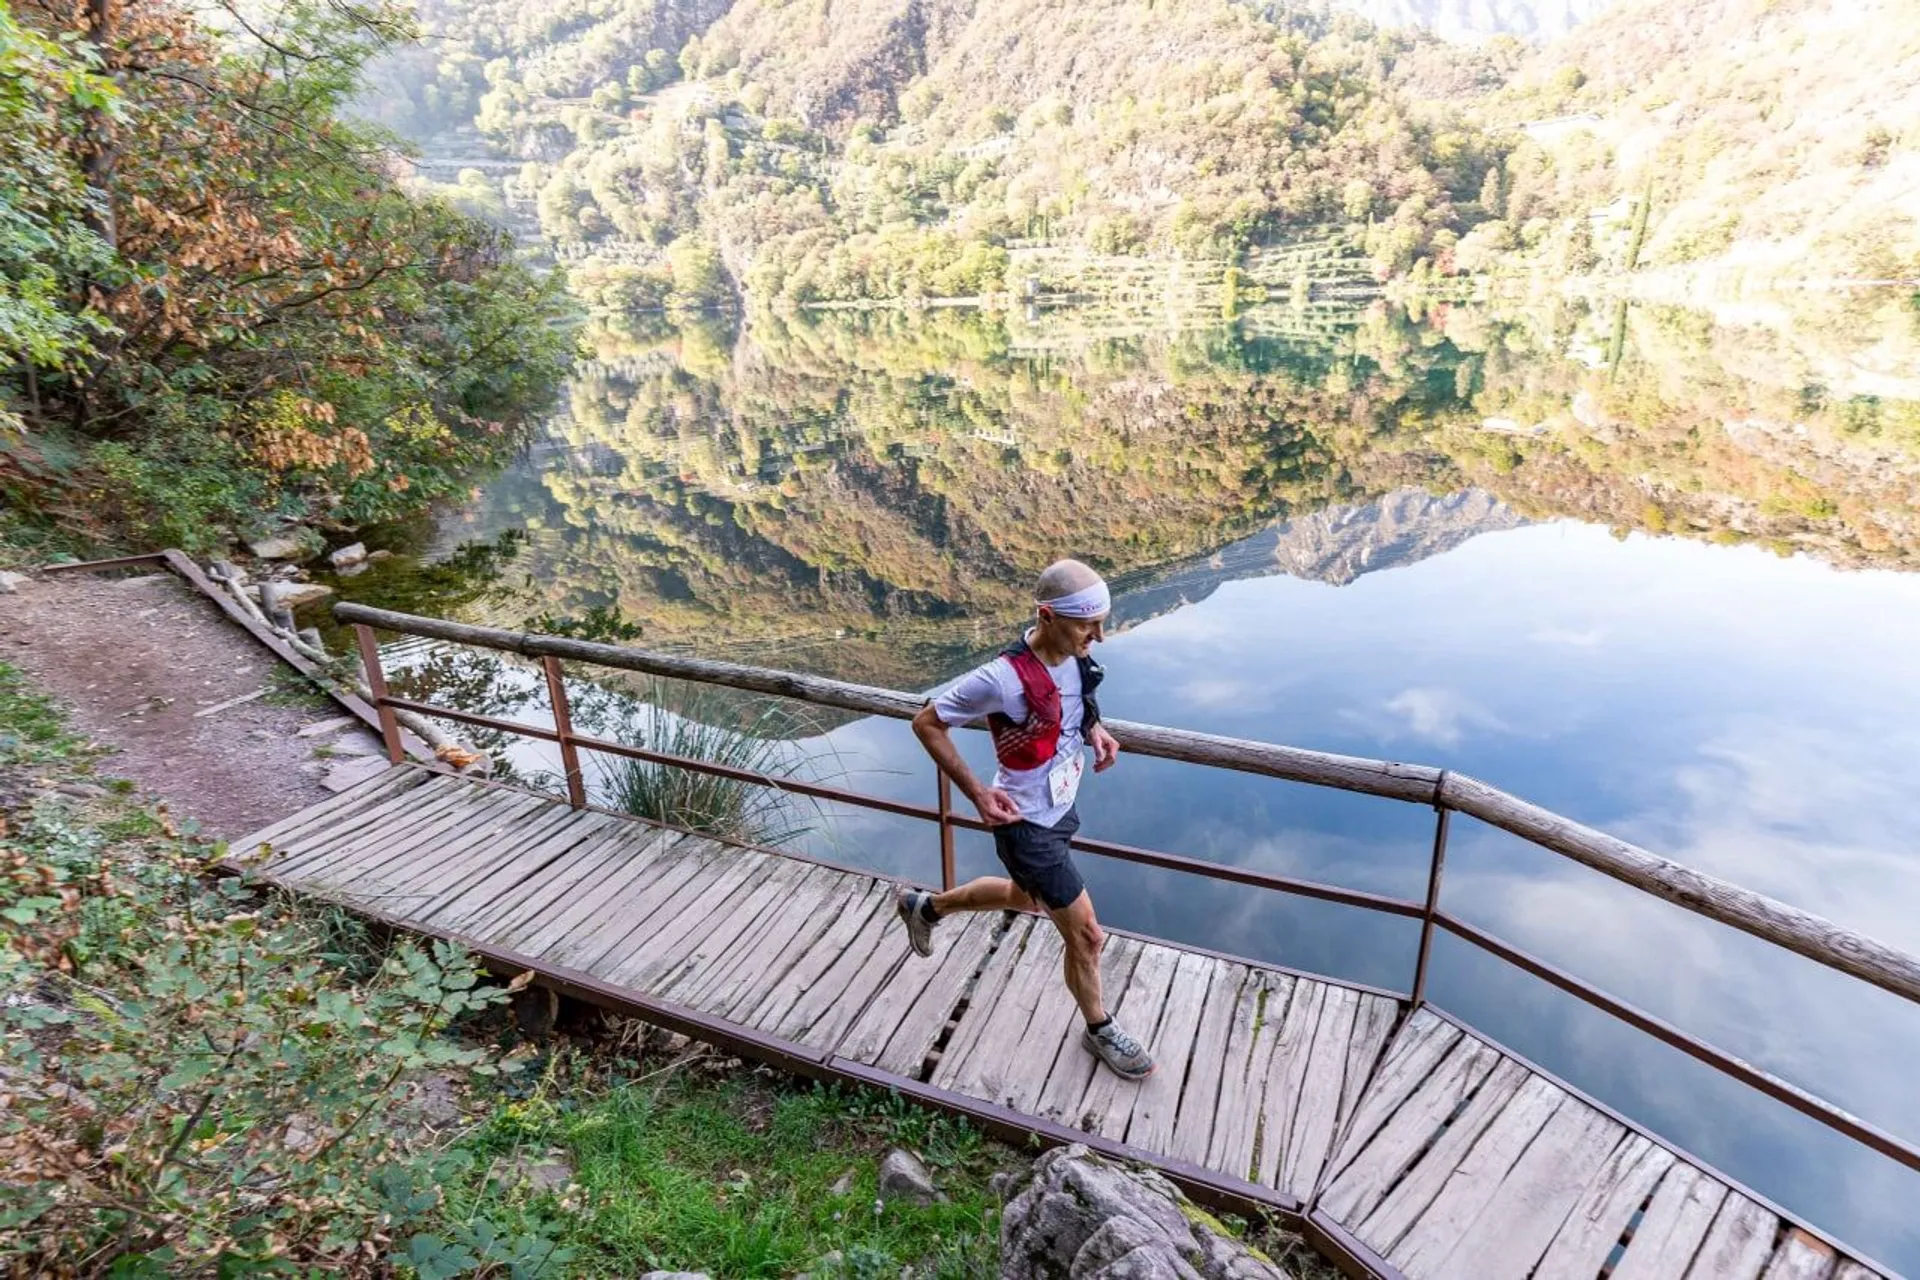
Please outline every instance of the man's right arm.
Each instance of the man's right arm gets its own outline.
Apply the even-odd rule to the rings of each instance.
[[[921,708],[912,722],[913,732],[936,764],[974,804],[988,825],[999,825],[1019,821],[1022,815],[1013,800],[1004,790],[984,786],[972,772],[960,754],[947,725],[931,702]]]

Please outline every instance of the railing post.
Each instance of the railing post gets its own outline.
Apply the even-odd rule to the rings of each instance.
[[[943,891],[955,888],[956,876],[954,838],[951,822],[952,812],[952,790],[950,780],[944,771],[936,767],[938,786],[938,821],[940,837],[942,884]]]
[[[390,763],[398,764],[404,761],[404,752],[397,718],[392,707],[387,703],[388,693],[376,641],[372,629],[368,625],[356,623],[354,627],[359,652],[367,679],[370,696],[376,711]]]
[[[1417,1009],[1423,1003],[1445,859],[1451,810],[1442,802],[1435,801],[1437,815],[1428,886],[1423,915],[1416,968],[1410,998],[1410,1008]]]
[[[565,774],[570,805],[575,809],[585,808],[587,800],[577,749],[574,743],[569,704],[565,693],[560,659],[547,654],[542,659],[559,748]]]

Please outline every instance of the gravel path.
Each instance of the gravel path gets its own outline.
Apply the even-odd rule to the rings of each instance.
[[[197,819],[204,833],[234,839],[320,800],[384,761],[375,738],[187,585],[166,573],[119,578],[82,572],[23,582],[15,595],[0,595],[0,658],[26,671],[41,689],[70,708],[74,729],[116,752],[102,764],[102,773],[131,779],[141,791],[165,802],[175,817]]]

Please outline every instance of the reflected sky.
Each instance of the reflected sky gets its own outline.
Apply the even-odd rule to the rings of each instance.
[[[1112,716],[1465,771],[1541,805],[1915,951],[1920,944],[1920,824],[1909,775],[1920,745],[1920,576],[1837,569],[1803,558],[1555,522],[1490,531],[1434,556],[1334,586],[1275,573],[1221,583],[1202,599],[1133,625],[1103,646]],[[1467,919],[1901,1134],[1920,1135],[1920,1104],[1903,1065],[1920,1053],[1920,1010],[1713,925],[1471,820],[1456,820],[1444,903]],[[1431,994],[1439,1004],[1888,1264],[1920,1272],[1920,1181],[1466,947],[1441,945]],[[1081,799],[1086,834],[1415,898],[1422,895],[1434,815],[1422,807],[1153,760],[1125,758],[1114,773],[1088,777]],[[1086,858],[1097,905],[1109,923],[1404,991],[1411,979],[1416,935],[1406,923]],[[930,804],[934,776],[903,723],[863,719],[794,745],[843,786]],[[930,825],[866,812],[820,810],[804,814],[814,852],[899,875],[937,878],[937,839]],[[961,841],[962,874],[993,870],[989,843],[974,836]],[[985,735],[960,735],[975,768],[991,768]]]

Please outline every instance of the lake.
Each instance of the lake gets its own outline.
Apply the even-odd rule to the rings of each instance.
[[[1059,554],[1107,567],[1118,591],[1102,703],[1116,717],[1458,770],[1678,860],[1920,952],[1920,819],[1910,775],[1920,748],[1920,311],[1909,297],[1862,295],[1703,311],[1548,298],[1486,306],[1273,307],[1172,328],[1120,307],[1011,315],[879,312],[670,328],[645,318],[589,329],[590,360],[524,461],[430,524],[386,534],[402,554],[338,585],[348,598],[478,621],[599,636],[918,691],[935,689],[1017,635],[1034,571]],[[1920,1101],[1907,1065],[1920,1053],[1920,1010],[1619,885],[1472,820],[1455,817],[1444,904],[1475,923],[1899,1135],[1920,1137]],[[1437,1004],[1890,1266],[1920,1272],[1920,1180],[1486,956],[1441,938],[1429,994]],[[1124,756],[1082,790],[1085,834],[1416,899],[1423,895],[1434,815],[1413,805]],[[1387,988],[1409,985],[1418,932],[1406,922],[1087,857],[1083,868],[1106,922]],[[934,775],[903,723],[811,715],[772,723],[737,698],[690,714],[765,729],[765,753],[841,786],[930,804]],[[889,873],[938,878],[935,829],[909,819],[809,805],[763,816],[815,853]],[[543,723],[537,671],[408,642],[387,650],[405,692]],[[645,693],[573,677],[576,719],[609,732],[649,722]],[[554,763],[532,745],[486,742],[517,775],[550,784]],[[993,869],[990,841],[961,835],[962,875]],[[983,734],[962,743],[976,769],[991,767]]]

